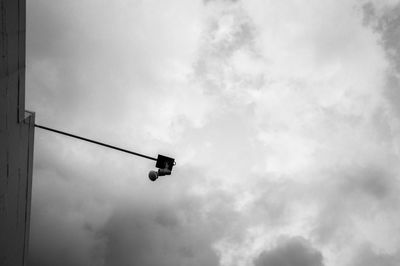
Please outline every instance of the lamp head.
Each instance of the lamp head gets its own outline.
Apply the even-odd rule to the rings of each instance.
[[[157,180],[159,176],[171,175],[172,169],[175,164],[175,159],[173,158],[167,157],[162,155],[158,155],[157,161],[156,163],[156,167],[159,168],[158,171],[150,171],[148,175],[150,180],[153,181]]]

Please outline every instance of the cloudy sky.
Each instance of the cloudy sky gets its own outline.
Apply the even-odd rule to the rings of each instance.
[[[159,153],[176,158],[177,164],[172,175],[152,182],[147,178],[148,171],[154,168],[154,162],[36,129],[30,256],[30,266],[77,265],[123,266],[127,265],[156,266],[395,266],[400,259],[400,39],[400,0],[283,0],[191,0],[113,0],[31,0],[27,4],[27,107],[36,113],[37,123],[154,156]]]

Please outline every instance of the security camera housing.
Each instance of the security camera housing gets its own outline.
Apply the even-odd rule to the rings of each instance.
[[[150,180],[154,182],[154,181],[158,179],[159,176],[171,175],[172,169],[175,164],[175,160],[176,159],[161,155],[158,155],[157,161],[156,163],[156,167],[159,168],[158,171],[151,170],[148,175]]]
[[[153,170],[149,172],[148,176],[150,180],[154,182],[154,181],[158,179],[158,175],[157,171],[153,171]]]

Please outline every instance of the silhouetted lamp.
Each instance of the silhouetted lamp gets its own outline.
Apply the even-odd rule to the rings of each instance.
[[[172,169],[175,164],[175,159],[161,155],[158,155],[157,161],[156,164],[157,171],[150,171],[148,176],[151,181],[153,181],[157,180],[159,176],[170,175],[171,175]]]
[[[160,155],[156,158],[145,155],[124,149],[114,146],[82,137],[61,131],[43,126],[36,124],[35,123],[35,127],[54,132],[60,134],[75,138],[96,144],[127,153],[137,156],[145,158],[156,161],[156,165],[157,171],[150,171],[148,175],[150,180],[153,181],[157,180],[159,176],[171,175],[172,169],[176,163],[174,158],[169,157]]]

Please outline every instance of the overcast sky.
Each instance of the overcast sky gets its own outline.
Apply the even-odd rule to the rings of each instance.
[[[154,168],[154,162],[47,132],[36,129],[31,229],[30,266],[77,265],[123,266],[128,265],[159,266],[396,266],[400,260],[400,0],[286,0],[282,1],[262,0],[157,0],[29,0],[27,8],[27,108],[36,112],[37,123],[154,156],[160,153],[177,159],[173,174],[152,182],[147,178],[148,171]]]

